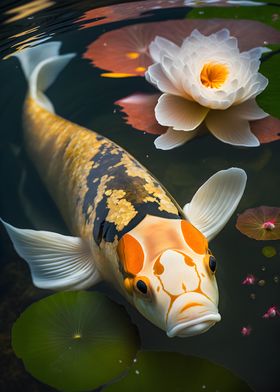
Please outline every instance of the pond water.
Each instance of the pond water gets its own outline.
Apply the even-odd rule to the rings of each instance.
[[[1,165],[1,194],[0,217],[17,227],[49,230],[69,235],[68,230],[24,150],[22,135],[22,108],[27,86],[18,61],[12,54],[40,39],[62,41],[62,53],[78,54],[61,73],[47,93],[60,116],[109,138],[125,149],[144,165],[168,190],[181,206],[190,201],[196,190],[215,172],[234,166],[243,168],[249,177],[245,193],[236,211],[224,229],[211,243],[211,249],[217,260],[217,279],[220,296],[219,310],[223,320],[204,334],[187,338],[168,338],[165,332],[154,326],[143,317],[119,294],[105,283],[100,283],[93,289],[104,293],[114,301],[123,304],[140,333],[141,349],[180,353],[206,359],[228,369],[250,386],[253,391],[279,391],[280,317],[262,317],[271,306],[280,306],[280,241],[257,241],[246,236],[235,228],[237,216],[247,209],[263,205],[280,207],[280,178],[279,141],[264,143],[256,148],[239,148],[223,143],[209,134],[169,151],[157,150],[154,144],[155,135],[135,129],[125,122],[125,115],[115,102],[133,93],[156,93],[155,89],[141,76],[121,77],[105,77],[101,74],[119,72],[112,67],[108,56],[108,67],[102,69],[93,65],[93,61],[105,62],[100,51],[96,60],[92,45],[105,34],[130,26],[143,25],[143,31],[148,31],[151,23],[179,22],[188,20],[200,27],[218,19],[219,30],[230,21],[241,21],[239,26],[232,25],[232,35],[238,35],[242,29],[242,46],[248,48],[263,44],[269,46],[273,51],[264,56],[260,70],[269,80],[268,90],[260,97],[259,104],[275,118],[280,118],[279,95],[279,55],[280,5],[276,0],[268,4],[258,1],[212,1],[206,2],[153,0],[123,3],[116,1],[31,1],[2,1],[0,6],[2,23],[0,35],[1,127],[0,159]],[[13,352],[10,341],[12,325],[27,306],[53,293],[33,287],[27,264],[17,256],[3,227],[1,229],[0,296],[0,341],[1,391],[47,391],[56,390],[34,379]],[[241,284],[249,273],[256,278],[254,285]],[[116,37],[120,53],[123,49],[120,40],[130,36],[128,31]],[[260,25],[250,24],[254,19],[273,29],[268,32],[260,30]],[[272,257],[265,257],[264,246],[273,246]],[[252,46],[251,39],[259,35],[259,43]],[[201,390],[216,390],[208,388],[201,379]],[[276,39],[267,43],[266,35],[273,38],[274,30]],[[200,369],[196,369],[198,380],[200,376]]]

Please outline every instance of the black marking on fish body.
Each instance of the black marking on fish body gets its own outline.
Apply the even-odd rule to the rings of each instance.
[[[82,211],[86,221],[89,221],[91,208],[92,206],[95,210],[95,219],[93,223],[93,235],[95,242],[99,245],[103,239],[107,242],[113,242],[117,236],[118,240],[126,233],[132,229],[145,218],[148,214],[165,218],[176,219],[182,219],[180,212],[177,214],[170,213],[166,211],[160,211],[158,202],[151,201],[143,201],[147,196],[151,196],[144,186],[147,183],[145,179],[138,176],[130,176],[127,172],[126,164],[120,164],[126,152],[115,145],[107,143],[100,145],[99,152],[91,159],[94,163],[87,178],[87,183],[88,191],[85,193]],[[109,176],[106,185],[106,191],[123,190],[125,193],[125,199],[132,205],[136,212],[136,214],[126,226],[122,230],[118,230],[115,224],[106,220],[109,210],[107,202],[109,195],[105,195],[105,189],[100,201],[94,206],[94,201],[98,193],[98,188],[104,175]],[[142,166],[133,158],[130,158],[136,168],[144,170]],[[155,188],[160,186],[152,176]]]

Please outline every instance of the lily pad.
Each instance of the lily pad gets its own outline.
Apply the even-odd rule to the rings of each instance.
[[[155,107],[158,100],[160,94],[149,94],[140,93],[136,94],[133,94],[125,98],[119,100],[114,103],[120,106],[123,113],[125,113],[125,121],[136,129],[156,135],[165,133],[167,131],[167,127],[161,126],[157,121],[155,117]]]
[[[131,364],[138,347],[138,336],[135,328],[131,323],[125,311],[118,305],[114,303],[100,293],[80,291],[81,292],[63,292],[49,296],[33,304],[25,310],[13,326],[12,335],[12,345],[17,356],[22,359],[27,371],[41,381],[63,391],[82,391],[91,390],[107,382],[123,373]]]
[[[196,392],[207,391],[212,392],[216,391],[239,392],[247,392],[252,391],[247,384],[228,370],[205,359],[189,356],[185,356],[181,354],[168,352],[152,352],[144,351],[138,353],[137,358],[126,377],[104,389],[105,392],[141,392],[145,391],[178,392],[183,392],[187,391]]]
[[[217,31],[223,28],[228,28],[233,36],[237,38],[239,43],[239,47],[241,51],[247,50],[257,46],[264,46],[264,41],[270,44],[277,44],[280,40],[280,32],[260,22],[253,21],[218,19],[198,20],[200,19],[189,19],[185,20],[172,20],[140,24],[128,26],[104,33],[95,41],[89,45],[83,57],[90,60],[93,65],[102,69],[112,72],[103,76],[119,77],[132,76],[144,76],[147,67],[153,63],[149,53],[149,45],[156,36],[162,36],[180,45],[185,37],[191,34],[194,29],[198,29],[203,34],[208,35]]]
[[[251,238],[258,240],[275,240],[280,239],[280,208],[278,207],[261,206],[256,208],[248,209],[244,212],[238,216],[236,227],[240,232]]]
[[[279,94],[280,86],[280,76],[279,72],[280,54],[274,55],[270,57],[265,61],[261,64],[260,71],[263,75],[267,77],[269,81],[267,88],[257,98],[258,103],[265,111],[278,118],[280,118]],[[279,123],[277,127],[274,123],[274,129],[278,129],[278,138],[280,130]]]

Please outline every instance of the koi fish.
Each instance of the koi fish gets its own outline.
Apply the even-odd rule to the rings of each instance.
[[[57,115],[51,102],[44,93],[75,54],[59,54],[61,42],[50,42],[16,53],[29,85],[23,111],[24,137],[27,151],[68,226],[71,236],[62,235],[58,233],[17,228],[2,221],[18,254],[29,264],[34,285],[40,288],[56,290],[74,290],[85,289],[102,280],[109,282],[145,317],[167,333],[169,337],[178,336],[183,337],[195,335],[206,331],[221,319],[218,309],[218,290],[215,275],[216,261],[207,244],[225,225],[235,210],[245,189],[246,175],[242,169],[234,168],[219,171],[201,186],[191,201],[182,209],[159,182],[135,159],[118,145],[95,132],[66,120]]]

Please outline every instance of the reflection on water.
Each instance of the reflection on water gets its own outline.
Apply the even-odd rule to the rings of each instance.
[[[155,135],[136,131],[124,123],[123,114],[113,103],[134,93],[156,93],[142,78],[107,79],[99,77],[102,72],[127,72],[123,67],[136,60],[137,47],[129,47],[130,58],[126,57],[118,70],[110,70],[111,55],[104,61],[108,67],[94,68],[89,60],[83,60],[83,53],[92,48],[91,57],[100,55],[102,46],[94,52],[93,48],[101,42],[109,42],[110,36],[115,36],[125,29],[126,33],[137,24],[145,31],[145,26],[160,21],[167,24],[167,19],[178,20],[179,24],[187,24],[183,19],[189,15],[194,4],[199,5],[198,16],[208,15],[206,20],[198,21],[202,27],[214,18],[225,18],[223,5],[233,17],[225,23],[238,26],[235,33],[240,34],[242,45],[252,46],[261,45],[260,41],[252,45],[253,40],[271,41],[254,23],[237,20],[252,18],[274,29],[278,28],[280,8],[277,4],[264,6],[259,2],[208,2],[209,7],[205,8],[203,2],[173,1],[149,1],[114,5],[112,1],[108,7],[101,1],[94,2],[95,10],[89,1],[31,1],[25,5],[6,2],[1,3],[3,25],[1,29],[0,54],[2,58],[39,39],[46,38],[63,41],[63,53],[76,51],[79,55],[60,77],[48,93],[61,116],[101,133],[125,148],[150,170],[168,189],[183,206],[202,183],[216,171],[233,166],[241,167],[247,171],[249,181],[245,194],[237,213],[260,206],[279,206],[280,195],[279,160],[279,142],[268,143],[256,149],[234,149],[205,136],[174,151],[164,152],[155,150],[153,143]],[[98,285],[97,290],[106,293],[115,301],[123,303],[140,332],[142,348],[150,350],[177,351],[185,355],[199,356],[226,367],[243,379],[256,391],[278,391],[279,301],[279,255],[280,249],[279,240],[266,242],[253,240],[240,233],[235,227],[237,215],[235,215],[223,232],[211,245],[218,262],[217,278],[219,285],[222,322],[203,335],[186,339],[168,339],[163,332],[154,327],[128,305],[114,290],[103,284]],[[18,226],[40,228],[68,234],[65,225],[28,159],[22,146],[21,112],[26,86],[17,62],[13,57],[0,63],[1,102],[1,193],[0,216]],[[4,375],[0,382],[0,389],[49,391],[53,389],[32,379],[12,352],[10,344],[11,326],[28,305],[49,294],[33,287],[27,266],[18,258],[1,226],[1,275],[0,282],[1,302],[0,309],[2,322],[0,336],[2,351],[0,357],[0,365]],[[279,72],[279,37],[273,43],[273,56],[263,63],[268,77]],[[280,118],[273,88],[264,102],[268,109],[272,106],[273,116]],[[264,140],[269,141],[279,139],[279,130],[272,123],[270,139],[264,133]],[[111,48],[115,50],[122,40],[117,38]],[[269,85],[279,89],[276,81]],[[243,32],[251,25],[248,35]],[[103,57],[111,52],[103,50]]]
[[[33,0],[35,1],[28,2],[28,3],[17,7],[11,8],[5,12],[6,13],[4,14],[9,16],[8,20],[7,18],[4,23],[11,23],[28,17],[32,15],[32,16],[38,12],[44,10],[49,7],[55,4],[55,2],[54,1],[44,0]]]

